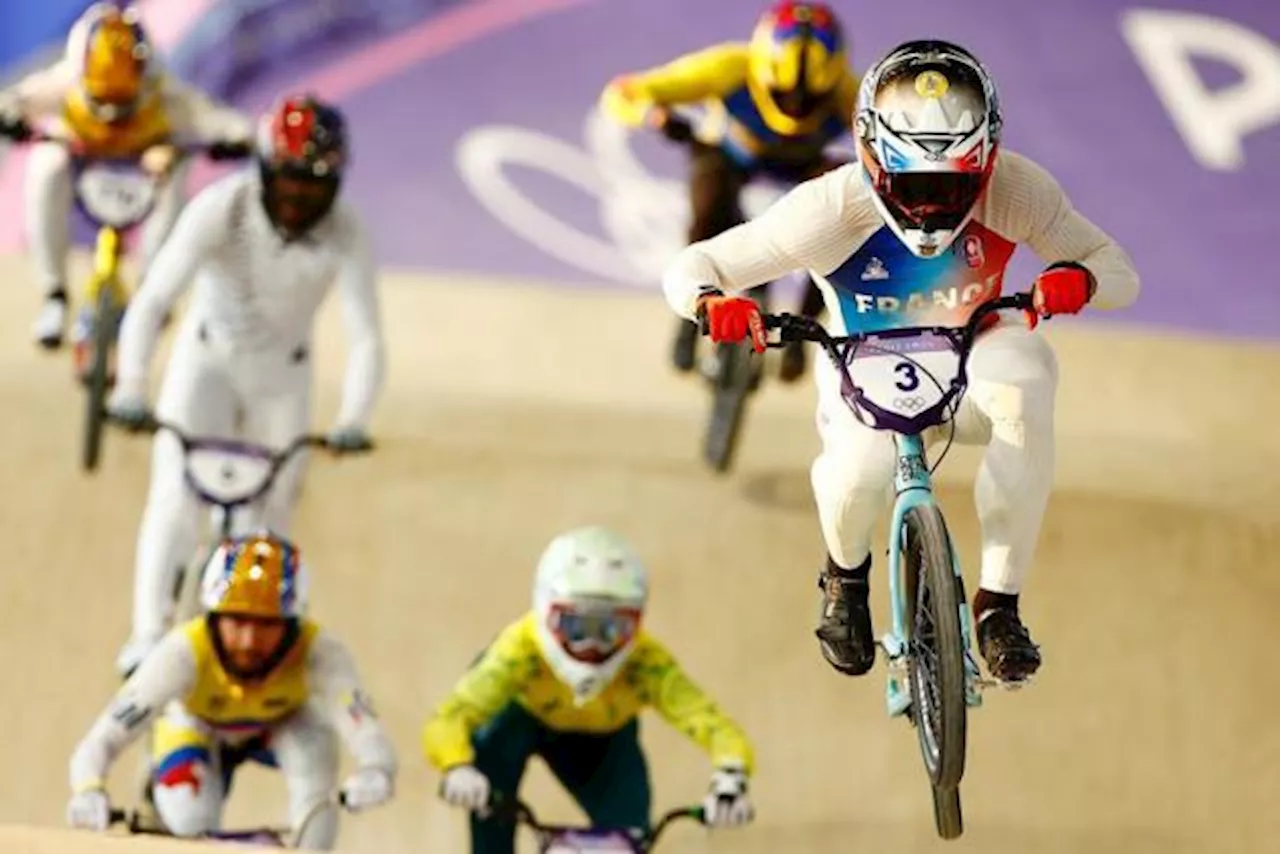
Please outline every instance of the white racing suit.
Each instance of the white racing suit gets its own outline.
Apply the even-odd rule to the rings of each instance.
[[[157,739],[152,753],[154,805],[164,826],[178,836],[194,836],[220,829],[232,756],[269,759],[280,769],[287,785],[290,824],[295,831],[310,816],[299,846],[303,848],[331,850],[338,832],[338,811],[320,806],[337,793],[339,768],[338,735],[354,758],[357,772],[382,771],[391,785],[399,768],[396,753],[364,692],[350,651],[336,638],[312,624],[296,642],[302,646],[260,684],[244,687],[230,680],[217,661],[203,617],[170,632],[127,681],[75,749],[69,764],[70,787],[75,794],[105,789],[110,768],[123,751],[155,722]],[[275,713],[267,723],[258,719],[264,711]]]
[[[46,296],[67,287],[67,256],[70,245],[70,217],[73,201],[69,152],[61,143],[33,143],[28,162],[24,202],[28,236],[41,287]],[[252,142],[255,123],[248,115],[208,98],[205,94],[166,74],[159,80],[160,119],[167,126],[169,138],[178,143]],[[49,67],[35,72],[0,94],[0,110],[12,116],[20,115],[33,125],[49,124],[58,135],[75,135],[63,117],[69,97],[78,82],[74,64],[67,58]],[[142,267],[146,269],[175,223],[185,200],[185,185],[190,159],[180,159],[157,197],[156,204],[141,230]]]
[[[1107,234],[1076,212],[1056,181],[1034,161],[1006,149],[1000,152],[990,182],[972,220],[947,251],[935,259],[918,259],[899,241],[877,211],[859,165],[852,164],[796,187],[757,219],[682,250],[664,276],[665,295],[675,312],[692,320],[698,296],[710,288],[735,293],[799,269],[808,269],[824,294],[833,335],[923,325],[961,327],[980,303],[1002,292],[1004,272],[1018,244],[1026,244],[1046,262],[1075,261],[1090,269],[1098,283],[1091,305],[1110,310],[1131,304],[1139,292],[1139,280],[1128,256]],[[980,587],[998,593],[1018,594],[1031,563],[1053,479],[1056,360],[1047,342],[1017,315],[978,336],[968,367],[969,389],[954,418],[956,442],[987,445],[974,490],[983,539]],[[818,390],[817,422],[823,446],[810,471],[823,536],[831,558],[843,568],[859,567],[869,556],[872,528],[891,498],[896,459],[893,436],[861,424],[841,398],[838,370],[823,356],[814,371]],[[946,425],[925,438],[943,438],[953,425]]]
[[[165,314],[194,279],[195,292],[179,329],[155,410],[156,417],[198,437],[238,438],[280,451],[310,428],[312,329],[316,312],[335,283],[341,298],[348,337],[347,371],[335,430],[365,430],[383,380],[384,352],[375,267],[358,213],[342,201],[302,239],[284,243],[273,229],[260,199],[261,185],[256,169],[245,169],[210,185],[189,203],[126,312],[119,341],[117,386],[111,401],[145,399],[148,369]],[[176,570],[191,558],[199,539],[201,515],[198,499],[184,480],[184,453],[176,436],[162,429],[154,438],[150,489],[137,540],[132,638],[117,663],[126,673],[165,631]],[[286,536],[300,486],[305,451],[291,458],[260,505],[239,510],[236,521],[239,532],[264,526]]]

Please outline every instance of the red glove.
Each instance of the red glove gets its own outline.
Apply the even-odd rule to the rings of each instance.
[[[1033,304],[1038,315],[1046,318],[1061,314],[1075,314],[1082,310],[1093,296],[1096,289],[1096,279],[1090,270],[1075,262],[1058,262],[1052,264],[1039,275],[1033,284],[1032,292]]]
[[[699,314],[703,318],[710,337],[715,342],[738,342],[750,335],[754,351],[762,354],[766,349],[766,339],[764,327],[758,305],[751,298],[719,295],[708,295],[699,300]]]

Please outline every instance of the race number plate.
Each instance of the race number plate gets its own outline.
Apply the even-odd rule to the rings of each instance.
[[[906,432],[927,427],[944,420],[946,404],[962,368],[960,356],[952,339],[946,335],[922,330],[917,334],[891,337],[871,336],[850,350],[847,361],[849,376],[859,393],[860,408],[881,426]],[[880,417],[881,413],[889,415],[888,419]]]
[[[194,488],[205,497],[216,502],[232,503],[253,496],[262,488],[271,475],[272,462],[269,458],[237,452],[232,447],[192,447],[187,454],[186,463],[188,476]]]
[[[616,832],[565,831],[555,835],[545,850],[546,854],[609,854],[634,854],[635,848],[624,834]]]
[[[153,206],[157,192],[154,178],[133,166],[98,164],[91,164],[81,169],[76,182],[76,193],[86,213],[101,225],[123,228],[133,225],[145,218]]]

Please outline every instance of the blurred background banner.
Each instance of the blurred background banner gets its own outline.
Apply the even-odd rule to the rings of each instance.
[[[577,284],[655,288],[662,265],[682,243],[686,212],[681,151],[647,136],[629,134],[599,119],[593,110],[602,85],[616,73],[650,66],[717,41],[746,38],[763,4],[736,0],[263,0],[172,0],[143,4],[176,74],[255,111],[284,89],[310,88],[342,102],[352,121],[356,147],[351,194],[374,222],[382,260],[400,267],[531,277]],[[982,56],[998,79],[1006,117],[1006,144],[1035,158],[1057,176],[1079,208],[1116,236],[1132,253],[1149,285],[1142,301],[1120,317],[1180,327],[1273,337],[1280,334],[1280,291],[1264,276],[1280,233],[1274,200],[1280,197],[1280,8],[1273,0],[1161,1],[1147,7],[1111,0],[1039,5],[1018,0],[920,0],[907,11],[899,4],[834,3],[847,24],[859,73],[896,42],[930,35],[958,41]],[[51,47],[85,2],[8,3],[3,59],[8,76]],[[754,213],[782,190],[762,184],[753,189],[747,207]],[[1021,252],[1010,286],[1018,287],[1039,263]],[[15,194],[5,191],[5,238],[12,242]],[[0,187],[13,188],[16,164],[10,162]]]

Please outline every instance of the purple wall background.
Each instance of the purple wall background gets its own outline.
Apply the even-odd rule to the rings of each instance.
[[[661,262],[681,245],[685,212],[681,152],[651,139],[588,123],[598,92],[610,75],[660,62],[711,42],[745,37],[762,3],[731,0],[372,0],[367,4],[319,4],[318,0],[230,1],[217,6],[172,55],[181,74],[243,105],[258,108],[281,89],[313,85],[343,103],[353,123],[356,150],[350,193],[372,221],[379,253],[388,264],[434,271],[526,276],[578,285],[656,289]],[[1170,1],[1152,8],[1158,13],[1193,12],[1214,17],[1201,30],[1227,27],[1225,53],[1243,55],[1233,39],[1260,40],[1273,66],[1257,92],[1258,129],[1243,137],[1244,163],[1233,169],[1213,168],[1195,157],[1124,35],[1122,16],[1138,7],[1112,0],[1052,4],[1010,0],[918,0],[909,7],[836,1],[853,39],[853,64],[859,73],[899,40],[935,35],[961,42],[982,56],[996,76],[1006,109],[1006,144],[1035,158],[1058,177],[1077,207],[1118,238],[1133,256],[1144,278],[1144,294],[1135,308],[1103,316],[1194,330],[1280,338],[1280,298],[1270,254],[1280,237],[1280,4],[1273,0]],[[1230,62],[1196,61],[1196,76],[1209,89],[1228,92],[1242,77]],[[1033,276],[1039,262],[1023,249],[1015,261],[1012,288]],[[753,190],[757,208],[776,191]]]

